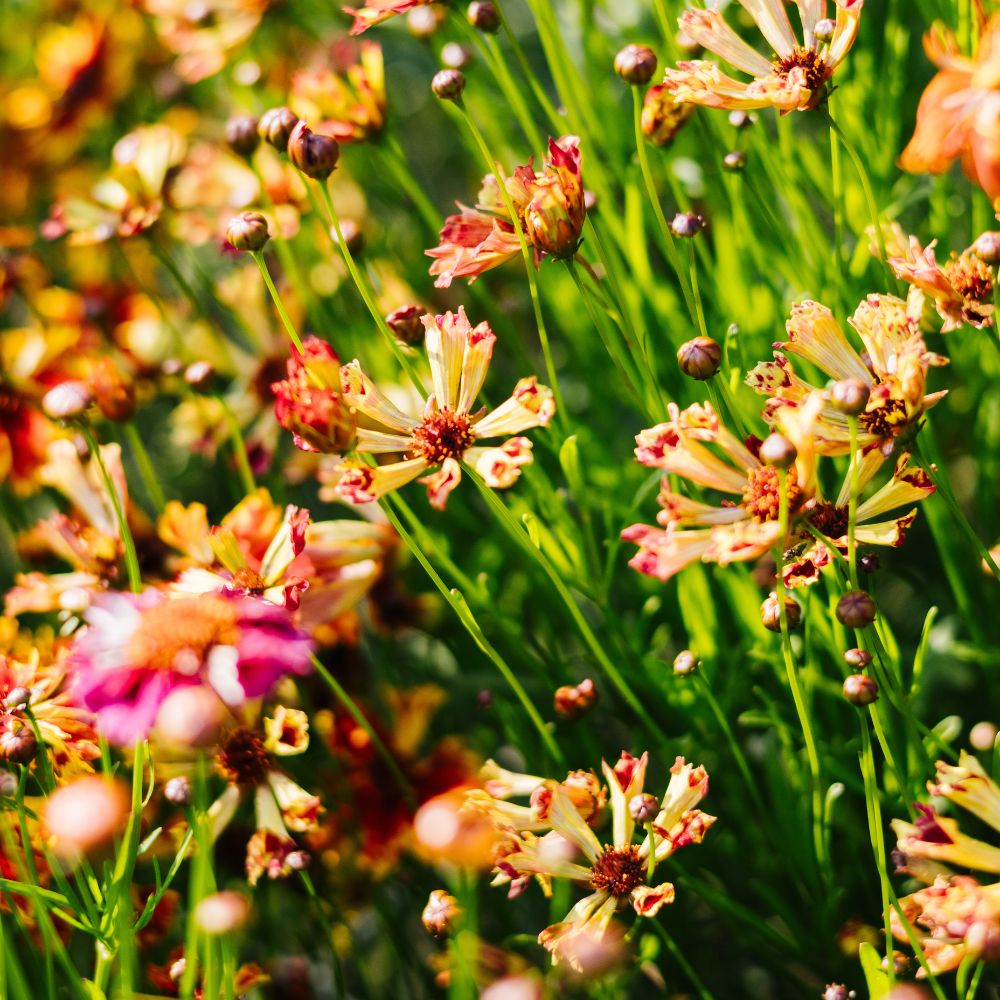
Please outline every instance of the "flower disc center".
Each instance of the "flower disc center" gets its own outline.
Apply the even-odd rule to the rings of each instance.
[[[595,889],[608,891],[615,898],[627,895],[645,880],[645,864],[639,856],[637,845],[631,845],[621,851],[607,846],[603,853],[594,861],[591,883]]]
[[[439,464],[449,458],[460,459],[466,450],[474,443],[475,439],[469,415],[446,408],[425,416],[423,422],[412,433],[414,443],[413,450],[416,455],[424,459],[431,465]]]

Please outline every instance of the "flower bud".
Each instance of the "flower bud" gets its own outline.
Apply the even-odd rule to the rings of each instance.
[[[839,411],[849,416],[857,416],[864,412],[869,400],[871,389],[863,380],[856,378],[847,378],[836,382],[831,390],[831,404]]]
[[[853,648],[846,651],[843,655],[844,660],[848,665],[857,669],[862,669],[868,666],[872,661],[872,655],[866,650],[859,648]]]
[[[988,265],[995,266],[1000,263],[1000,232],[994,231],[985,231],[973,242],[971,251]]]
[[[593,681],[588,677],[575,686],[563,686],[557,689],[554,696],[554,709],[558,715],[568,718],[577,718],[590,709],[597,699],[597,692]]]
[[[652,87],[646,92],[641,113],[641,128],[644,135],[653,145],[664,146],[670,143],[684,124],[694,114],[695,104],[677,102],[665,85],[660,84]]]
[[[676,214],[670,223],[670,228],[673,235],[678,238],[692,238],[702,231],[706,224],[702,215],[695,213],[686,212]]]
[[[473,60],[473,53],[468,47],[456,42],[449,42],[442,48],[440,56],[442,64],[447,68],[461,70],[470,64]]]
[[[482,689],[477,693],[476,700],[478,707],[484,710],[491,708],[493,701],[493,693],[488,689]]]
[[[776,594],[771,594],[762,604],[760,609],[762,624],[769,630],[775,632],[781,632],[780,607]],[[801,606],[791,598],[785,597],[785,614],[789,631],[794,631],[800,627],[802,616]]]
[[[838,620],[847,627],[859,629],[871,624],[876,619],[877,611],[876,603],[866,591],[857,590],[849,592],[843,595],[838,602],[835,613]]]
[[[168,780],[163,789],[163,795],[166,800],[174,805],[181,806],[187,805],[191,801],[192,789],[190,780],[185,776],[181,775]]]
[[[15,796],[19,783],[18,779],[10,770],[0,770],[0,796],[11,798]]]
[[[171,745],[182,748],[211,746],[217,741],[225,716],[225,708],[219,697],[211,690],[199,684],[175,689],[164,700],[156,716],[156,732],[159,737]]]
[[[745,152],[734,150],[729,152],[724,156],[722,165],[724,170],[735,173],[743,171],[746,167],[747,159]]]
[[[528,240],[536,249],[562,259],[571,257],[576,253],[587,212],[581,172],[581,154],[576,137],[565,137],[557,142],[550,140],[542,181],[535,184],[531,191],[531,197],[523,212],[524,230]]]
[[[436,889],[431,892],[421,917],[424,928],[435,938],[441,938],[449,936],[463,913],[457,899],[443,889]]]
[[[790,440],[778,433],[773,432],[762,442],[759,448],[759,457],[766,465],[781,469],[787,469],[792,466],[797,457],[797,450]]]
[[[339,159],[340,150],[339,145],[333,137],[313,132],[304,121],[299,121],[288,140],[288,154],[294,166],[307,176],[316,180],[325,180],[334,170]]]
[[[978,723],[971,728],[969,735],[969,741],[972,747],[977,750],[982,751],[992,750],[995,744],[998,732],[997,727],[992,723],[985,721]]]
[[[135,410],[135,388],[130,378],[125,375],[111,357],[105,356],[97,360],[88,380],[89,387],[96,403],[103,417],[111,422],[124,422],[131,418]]]
[[[48,832],[53,838],[53,848],[57,854],[69,857],[88,852],[111,843],[114,837],[123,828],[129,809],[129,797],[122,783],[91,775],[62,786],[50,795],[44,805],[44,821]]]
[[[244,927],[249,920],[251,905],[249,897],[239,892],[225,890],[205,897],[195,907],[194,918],[199,929],[206,934],[216,936],[234,932]]]
[[[466,80],[463,74],[457,69],[442,69],[432,78],[431,88],[435,96],[443,100],[458,101],[466,85]]]
[[[641,793],[633,796],[628,803],[629,812],[635,823],[642,825],[652,821],[658,813],[660,808],[659,800],[654,795],[647,793]]]
[[[287,107],[277,107],[264,112],[258,123],[257,130],[260,137],[281,152],[285,152],[291,135],[299,120],[297,116]]]
[[[614,61],[614,67],[617,74],[630,85],[644,85],[653,77],[657,66],[657,57],[651,48],[642,45],[628,44],[616,54]]]
[[[833,37],[836,27],[836,23],[833,19],[827,18],[823,18],[816,23],[814,30],[814,34],[817,41],[823,43],[828,43]]]
[[[854,1000],[856,995],[854,991],[850,991],[845,985],[839,984],[828,984],[825,988],[820,1000]]]
[[[342,219],[340,223],[340,232],[350,254],[354,256],[360,253],[364,246],[364,234],[359,224],[352,219]],[[331,231],[332,242],[339,245],[340,239],[335,229]]]
[[[56,385],[45,394],[42,400],[42,408],[46,415],[55,420],[71,420],[82,416],[91,404],[93,400],[90,390],[84,382],[74,381],[67,381]]]
[[[240,156],[248,158],[254,153],[259,144],[261,136],[258,131],[258,120],[251,116],[234,116],[225,124],[225,140],[233,152]]]
[[[215,368],[210,362],[202,360],[193,363],[184,370],[184,381],[194,389],[206,391],[211,388],[215,379]]]
[[[468,6],[467,15],[469,23],[478,30],[485,33],[496,33],[501,26],[501,17],[496,4],[487,0],[475,0]]]
[[[419,7],[410,11],[407,15],[406,22],[409,33],[416,38],[429,38],[435,33],[442,23],[445,15],[443,10],[437,5]]]
[[[871,704],[878,699],[878,686],[874,679],[864,674],[853,674],[844,679],[842,689],[844,698],[853,705],[861,707]]]
[[[730,125],[738,129],[744,129],[754,124],[758,117],[753,113],[742,110],[735,110],[729,113],[728,120]]]
[[[685,649],[678,653],[673,662],[673,668],[675,675],[684,676],[694,673],[698,666],[698,661],[694,654],[689,650]]]
[[[421,318],[427,311],[420,306],[416,305],[406,305],[398,308],[385,317],[388,326],[398,340],[405,344],[416,345],[423,341],[425,330]]]
[[[0,731],[0,758],[10,763],[24,765],[29,763],[36,755],[39,749],[37,739],[32,728],[27,722],[19,721],[12,721],[5,730]]]
[[[865,553],[858,558],[858,566],[859,570],[867,575],[871,575],[879,570],[881,563],[880,556],[876,553]]]
[[[19,686],[10,690],[4,701],[4,707],[9,710],[17,710],[25,708],[30,703],[31,694],[30,690],[23,686]]]
[[[698,380],[707,380],[713,377],[720,367],[722,356],[722,350],[718,342],[709,337],[698,336],[682,344],[677,352],[677,358],[681,371],[689,377]]]
[[[237,250],[255,252],[260,251],[270,238],[270,234],[267,219],[261,212],[249,211],[232,218],[228,224],[226,233],[228,242]]]

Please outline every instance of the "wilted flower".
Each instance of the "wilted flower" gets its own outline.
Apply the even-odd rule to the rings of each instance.
[[[992,267],[982,260],[971,248],[960,255],[954,254],[944,265],[938,264],[934,249],[936,240],[923,247],[915,237],[910,236],[907,249],[902,256],[889,256],[888,262],[896,276],[929,298],[943,322],[941,332],[951,332],[966,323],[976,328],[992,327],[994,309],[993,296],[995,276]]]
[[[509,488],[520,475],[520,467],[532,461],[530,440],[521,436],[511,437],[498,446],[484,447],[476,442],[497,436],[516,435],[529,428],[547,425],[556,411],[550,388],[538,384],[534,375],[520,380],[509,398],[488,414],[472,410],[490,365],[495,336],[485,320],[473,328],[461,306],[458,312],[424,317],[425,341],[431,367],[434,391],[427,401],[421,417],[408,416],[396,407],[379,391],[355,360],[342,368],[344,400],[362,416],[375,423],[378,429],[358,428],[358,451],[370,454],[402,453],[412,457],[379,467],[351,461],[340,466],[343,475],[337,487],[338,494],[353,503],[370,502],[437,466],[437,471],[423,479],[433,507],[443,510],[448,496],[461,480],[461,462],[469,462],[492,488]]]
[[[96,598],[86,615],[89,627],[76,640],[71,660],[74,698],[97,715],[99,728],[109,741],[126,746],[147,735],[166,696],[175,688],[206,683],[231,707],[268,693],[283,675],[309,673],[310,640],[292,625],[287,610],[254,598],[216,594],[173,598],[150,588],[141,594],[109,593]]]
[[[837,380],[856,378],[872,388],[865,411],[858,417],[858,442],[866,460],[876,467],[914,433],[925,411],[941,399],[945,393],[925,394],[928,367],[945,364],[947,360],[927,350],[919,329],[919,309],[893,296],[870,295],[856,310],[850,322],[865,346],[864,358],[851,345],[829,309],[809,299],[794,306],[787,324],[788,342],[774,345],[815,365],[825,376]],[[815,388],[797,374],[786,354],[776,352],[773,361],[759,363],[747,376],[746,383],[769,398],[764,409],[764,420],[773,425],[784,411],[798,408]],[[841,455],[850,451],[850,430],[847,416],[827,401],[819,410],[814,428],[815,448],[822,455]]]
[[[997,47],[1000,42],[1000,14],[995,14],[981,31],[975,55],[970,58],[962,54],[955,33],[938,23],[924,37],[925,53],[940,70],[924,90],[918,107],[915,132],[898,160],[901,169],[915,173],[942,173],[956,159],[960,159],[965,173],[984,190],[992,201],[1000,197],[1000,134],[996,125],[1000,102],[997,71]]]
[[[541,171],[536,173],[531,164],[517,167],[511,177],[504,179],[490,174],[485,178],[475,209],[460,205],[461,213],[447,218],[441,231],[439,245],[425,252],[434,259],[429,272],[437,276],[436,287],[448,287],[456,276],[474,278],[520,254],[520,244],[514,224],[498,185],[503,182],[527,240],[534,250],[536,266],[544,252],[559,257],[571,257],[576,251],[586,214],[580,162],[579,140],[574,136],[565,136],[557,141],[550,138],[547,157]]]
[[[747,84],[724,74],[715,63],[699,60],[680,62],[677,68],[666,70],[664,82],[678,100],[716,108],[747,109],[773,106],[785,112],[815,108],[826,95],[828,82],[853,45],[864,0],[836,0],[837,16],[833,32],[827,41],[818,37],[817,28],[825,4],[808,0],[797,2],[805,41],[800,44],[789,22],[785,0],[741,0],[775,55],[766,58],[742,40],[726,23],[718,9],[689,9],[679,19],[680,29],[692,40],[752,78]]]

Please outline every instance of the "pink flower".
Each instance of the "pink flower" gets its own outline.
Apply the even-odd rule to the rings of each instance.
[[[285,674],[303,675],[310,671],[311,641],[292,624],[288,610],[271,603],[237,595],[220,593],[174,599],[155,589],[136,595],[110,592],[96,599],[86,614],[89,627],[77,641],[70,661],[74,674],[73,696],[80,704],[97,714],[99,730],[112,742],[123,746],[147,736],[167,695],[178,688],[203,684],[213,689],[226,704],[233,706],[268,693]]]

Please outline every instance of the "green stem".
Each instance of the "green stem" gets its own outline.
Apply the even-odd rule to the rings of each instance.
[[[848,560],[851,586],[858,589],[856,533],[857,510],[860,486],[860,464],[861,456],[858,444],[858,420],[856,416],[848,416],[850,439],[850,486],[848,532]]]
[[[256,483],[249,460],[244,437],[237,418],[231,407],[222,395],[216,397],[221,405],[226,422],[229,429],[238,470],[244,494],[248,496],[256,490]]]
[[[161,514],[166,504],[166,498],[157,478],[151,459],[134,421],[128,421],[125,425],[125,434],[130,448],[133,454],[147,493],[157,514]]]
[[[288,336],[295,348],[301,354],[305,353],[301,340],[290,319],[273,282],[263,255],[260,251],[250,251],[251,256],[257,264],[273,302]]]

